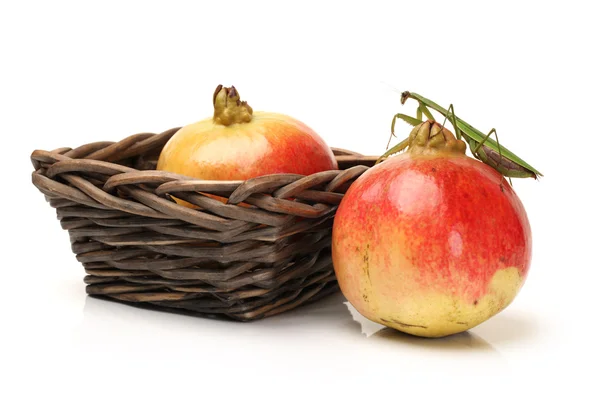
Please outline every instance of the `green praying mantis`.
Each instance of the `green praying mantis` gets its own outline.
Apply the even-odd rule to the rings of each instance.
[[[475,158],[492,167],[507,178],[527,178],[531,177],[535,179],[543,175],[529,164],[504,147],[500,145],[495,128],[486,135],[455,115],[452,103],[447,110],[432,101],[414,92],[405,91],[401,95],[401,102],[403,106],[408,99],[415,99],[418,103],[416,118],[408,115],[399,113],[395,115],[392,121],[391,134],[388,143],[388,149],[392,136],[395,136],[394,130],[396,121],[400,119],[413,126],[417,126],[423,122],[423,116],[430,120],[435,121],[430,108],[444,116],[444,124],[448,119],[454,127],[456,138],[466,142]],[[407,138],[384,153],[377,162],[378,163],[391,155],[403,151],[409,144],[409,139]],[[496,140],[490,138],[493,133]]]

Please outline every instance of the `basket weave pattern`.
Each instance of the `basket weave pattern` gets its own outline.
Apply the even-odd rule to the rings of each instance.
[[[376,159],[334,148],[340,170],[317,173],[309,176],[290,174],[274,174],[243,181],[203,181],[154,169],[162,148],[179,128],[174,128],[160,134],[146,133],[133,135],[119,142],[94,142],[74,149],[62,148],[51,151],[36,150],[30,155],[34,168],[32,181],[56,212],[63,229],[68,230],[73,251],[86,272],[85,283],[88,294],[134,304],[142,304],[169,310],[181,310],[213,316],[223,316],[239,320],[254,320],[283,312],[338,290],[330,254],[332,221],[337,207],[349,185],[372,165]],[[193,209],[177,204],[170,196],[185,200],[199,208]]]

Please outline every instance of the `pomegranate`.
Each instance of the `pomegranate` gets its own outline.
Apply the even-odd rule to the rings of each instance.
[[[326,170],[337,169],[337,163],[332,151],[321,137],[305,124],[289,116],[270,112],[256,112],[245,102],[240,101],[240,97],[235,87],[227,88],[219,84],[213,96],[214,116],[183,127],[165,144],[158,161],[157,169],[181,174],[200,179],[213,180],[243,180],[267,174],[284,173],[293,173],[307,175]]]
[[[350,188],[341,202],[334,221],[332,251],[334,267],[342,292],[350,303],[366,318],[403,332],[423,337],[439,337],[465,331],[485,321],[505,308],[512,302],[524,283],[530,267],[532,244],[531,231],[526,212],[519,198],[501,174],[491,167],[465,155],[466,145],[438,123],[427,120],[414,128],[409,138],[408,150],[375,166],[361,176]]]

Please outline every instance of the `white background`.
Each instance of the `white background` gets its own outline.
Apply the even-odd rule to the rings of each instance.
[[[599,285],[598,116],[600,31],[593,1],[412,2],[260,2],[199,2],[2,2],[0,8],[0,125],[2,136],[2,236],[0,392],[1,399],[39,398],[56,395],[65,398],[228,398],[518,398],[555,394],[568,398],[597,398]],[[211,116],[211,93],[218,83],[235,86],[256,110],[285,112],[309,124],[332,145],[370,154],[383,153],[393,113],[414,111],[400,104],[398,90],[412,90],[445,105],[453,103],[458,114],[483,131],[496,127],[502,143],[544,173],[542,180],[514,180],[516,189],[529,214],[534,240],[532,270],[523,290],[508,309],[470,332],[440,340],[423,340],[385,330],[352,314],[339,295],[284,315],[250,324],[237,324],[152,312],[85,297],[82,268],[70,251],[67,232],[61,230],[54,213],[30,182],[30,152],[103,140],[118,140],[136,132],[158,132]],[[399,134],[408,134],[408,127],[401,124]]]

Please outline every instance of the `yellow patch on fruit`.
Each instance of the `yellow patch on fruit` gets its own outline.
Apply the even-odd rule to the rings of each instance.
[[[424,292],[420,295],[407,296],[401,304],[388,302],[384,299],[378,299],[376,306],[378,310],[376,315],[388,317],[379,317],[373,320],[394,329],[414,335],[426,337],[441,337],[465,331],[480,324],[506,308],[515,298],[523,283],[523,278],[516,267],[509,267],[497,271],[492,278],[488,286],[487,294],[476,300],[469,303],[450,295],[433,292]],[[371,314],[367,311],[366,315]]]

